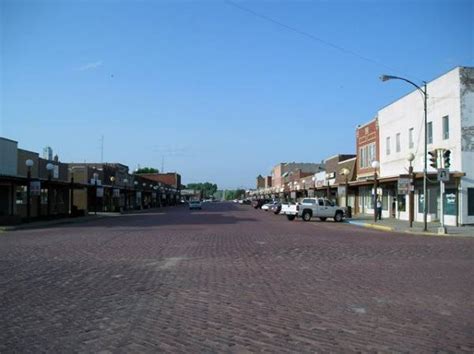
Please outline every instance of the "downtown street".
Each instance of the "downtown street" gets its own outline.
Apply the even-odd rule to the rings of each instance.
[[[0,352],[236,352],[343,352],[351,351],[374,352],[472,352],[474,348],[474,285],[472,277],[474,247],[473,238],[406,235],[359,228],[345,223],[288,221],[286,218],[232,203],[204,203],[202,211],[191,211],[184,206],[105,217],[87,222],[36,229],[0,232]]]

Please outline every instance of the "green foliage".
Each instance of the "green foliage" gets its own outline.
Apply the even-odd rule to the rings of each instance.
[[[186,186],[187,189],[192,189],[201,191],[202,197],[205,198],[209,198],[213,197],[217,190],[217,184],[213,184],[209,182],[204,182],[206,183],[191,183]]]
[[[223,191],[221,190],[216,193],[216,198],[221,199],[225,196],[225,200],[244,199],[245,197],[245,190],[243,189],[237,189],[235,190],[227,190]]]
[[[144,168],[137,169],[135,172],[135,174],[142,174],[155,173],[159,173],[159,170],[151,167],[142,167]]]

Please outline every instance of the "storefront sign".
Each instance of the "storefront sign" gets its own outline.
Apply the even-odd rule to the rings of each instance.
[[[104,188],[100,187],[101,188],[97,188],[96,193],[96,197],[102,198],[104,195]]]
[[[399,195],[408,194],[410,191],[410,187],[411,181],[409,177],[399,177],[398,182],[398,193]]]
[[[41,192],[41,182],[39,181],[31,181],[30,184],[30,195],[33,196],[39,196]]]
[[[340,197],[342,197],[346,195],[346,186],[338,186],[337,191],[337,195]]]
[[[100,186],[101,184],[101,180],[97,179],[96,181],[94,178],[91,178],[90,183],[91,185],[95,185],[97,181],[97,185]]]

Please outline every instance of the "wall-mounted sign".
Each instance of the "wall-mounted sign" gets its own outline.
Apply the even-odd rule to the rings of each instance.
[[[346,195],[346,186],[338,186],[337,189],[337,195],[341,197]]]
[[[100,186],[101,184],[101,180],[97,179],[96,181],[94,178],[91,178],[90,183],[91,185],[95,185],[97,180],[97,185]]]
[[[408,194],[410,191],[410,187],[411,181],[409,177],[399,177],[398,182],[398,193],[399,195]]]

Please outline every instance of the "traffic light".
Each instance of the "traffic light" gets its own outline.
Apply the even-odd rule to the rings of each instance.
[[[449,168],[450,166],[450,157],[451,151],[449,150],[445,150],[443,154],[444,166],[444,168]]]
[[[438,161],[437,154],[437,150],[434,150],[427,153],[430,155],[429,161],[430,159],[430,166],[437,170],[438,166],[437,159]]]

